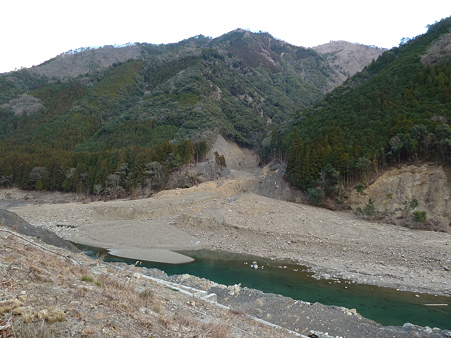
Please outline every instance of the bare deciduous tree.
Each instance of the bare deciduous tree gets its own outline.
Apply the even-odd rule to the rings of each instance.
[[[41,101],[41,100],[31,95],[27,94],[22,94],[22,95],[9,101],[8,103],[2,105],[1,107],[7,110],[13,111],[16,116],[26,115],[31,115],[39,111],[44,108],[44,106]]]
[[[29,182],[33,184],[37,190],[42,190],[44,187],[44,181],[47,180],[49,173],[48,169],[45,167],[35,167],[30,171],[29,176]]]
[[[29,176],[29,181],[32,182],[36,182],[39,180],[44,180],[48,178],[48,169],[45,167],[35,167],[30,171]]]

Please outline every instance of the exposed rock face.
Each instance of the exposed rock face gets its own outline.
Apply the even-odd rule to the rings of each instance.
[[[262,169],[258,185],[256,185],[252,191],[253,192],[263,196],[286,201],[299,203],[305,201],[305,195],[301,190],[295,187],[285,180],[286,165],[277,161],[273,161]]]
[[[251,171],[256,169],[259,161],[258,157],[254,151],[246,148],[239,147],[235,142],[229,141],[225,139],[220,135],[218,135],[217,139],[207,156],[211,160],[215,160],[214,152],[218,151],[217,152],[225,157],[227,168],[230,170],[246,170]]]
[[[251,176],[259,171],[258,166],[259,158],[255,151],[251,149],[239,147],[234,141],[226,140],[223,136],[218,135],[210,150],[206,156],[206,161],[198,163],[194,165],[187,166],[173,173],[168,186],[172,188],[176,187],[180,187],[179,181],[184,181],[184,187],[195,185],[202,182],[213,181],[231,175],[237,175],[241,177],[243,171],[249,172]],[[226,167],[219,167],[215,162],[215,151],[220,156],[224,156]],[[240,171],[239,175],[235,171]]]
[[[451,176],[443,166],[439,165],[432,165],[425,164],[421,165],[410,165],[388,171],[382,175],[360,195],[357,191],[353,191],[349,200],[354,209],[358,207],[364,208],[370,199],[373,201],[376,211],[387,214],[394,222],[400,221],[408,206],[405,204],[415,199],[418,201],[418,206],[413,209],[427,212],[427,220],[437,229],[449,232],[451,229]]]

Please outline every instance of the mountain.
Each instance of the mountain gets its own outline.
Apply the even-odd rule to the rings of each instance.
[[[340,79],[344,82],[348,78],[354,75],[379,57],[386,49],[374,46],[370,46],[342,41],[330,41],[329,43],[323,44],[312,48],[321,55],[326,58],[337,72],[343,76]]]
[[[164,54],[171,49],[183,48],[216,47],[222,43],[237,51],[237,41],[230,45],[229,38],[236,39],[236,34],[244,36],[253,41],[254,47],[247,45],[259,53],[269,55],[267,43],[272,44],[272,50],[277,49],[280,44],[285,45],[294,50],[299,48],[275,39],[267,33],[252,33],[243,29],[238,29],[216,39],[212,39],[200,35],[175,44],[163,45],[154,45],[143,43],[128,44],[121,46],[105,46],[98,48],[81,48],[63,53],[39,65],[27,69],[33,74],[45,76],[49,78],[66,79],[90,72],[97,71],[110,67],[115,63],[124,62],[130,59],[143,59],[147,53],[155,55]],[[339,84],[362,69],[380,55],[386,49],[342,41],[333,41],[329,43],[311,48],[326,59],[336,71],[334,77],[339,77],[338,81],[334,80],[332,83]],[[255,66],[257,61],[252,54],[237,52]],[[278,56],[274,57],[272,63],[277,62]],[[264,35],[270,40],[264,42]]]
[[[267,33],[252,33],[240,28],[215,39],[200,35],[169,45],[131,44],[121,47],[84,48],[60,55],[38,66],[0,75],[0,150],[3,155],[0,161],[1,186],[16,185],[23,188],[91,191],[126,189],[119,194],[128,193],[144,185],[156,188],[159,181],[164,182],[170,170],[188,163],[194,158],[201,160],[218,133],[248,147],[257,147],[267,132],[285,121],[292,114],[311,105],[343,81],[342,68],[331,65],[326,57],[309,48],[297,47],[276,39]]]
[[[178,138],[191,137],[199,132],[198,128],[201,124],[205,130],[217,127],[226,131],[227,136],[249,145],[255,145],[261,133],[268,129],[272,123],[280,124],[291,112],[304,108],[319,99],[328,91],[340,84],[351,71],[344,65],[351,62],[345,57],[331,58],[329,52],[326,56],[334,61],[333,68],[327,60],[312,49],[296,47],[275,39],[267,33],[253,33],[238,29],[215,39],[198,36],[171,45],[131,44],[118,48],[107,46],[100,48],[83,48],[60,55],[38,66],[4,75],[1,79],[0,105],[7,111],[19,114],[26,107],[25,114],[31,114],[42,105],[46,111],[52,113],[48,96],[43,98],[43,91],[61,101],[59,96],[76,91],[76,100],[82,99],[90,92],[91,97],[108,92],[116,98],[118,90],[123,86],[135,85],[140,92],[133,98],[125,94],[135,113],[122,114],[120,118],[135,119],[137,110],[148,116],[148,110],[160,123],[167,122],[180,128]],[[249,126],[242,126],[236,117],[225,116],[220,119],[209,111],[219,111],[222,116],[232,110],[255,124],[259,132],[249,130]],[[201,112],[208,110],[208,114],[188,114],[191,127],[180,123],[193,108]],[[135,60],[135,70],[127,74],[126,66],[117,67],[129,60]],[[171,107],[173,118],[161,107],[174,102],[182,103],[177,108]],[[367,48],[366,60],[374,55],[374,48]],[[173,95],[162,103],[162,93]],[[71,103],[61,104],[60,110],[68,109]],[[346,53],[355,60],[355,53]],[[198,115],[201,121],[192,121]],[[193,99],[188,105],[188,95]],[[188,88],[195,83],[197,88]],[[107,106],[103,111],[113,109]],[[348,49],[355,44],[347,44]],[[113,72],[109,67],[117,68]],[[32,96],[21,96],[26,93]],[[199,94],[204,98],[199,100]]]
[[[272,144],[277,144],[279,154],[289,153],[287,175],[293,184],[310,190],[313,200],[322,201],[325,195],[339,197],[339,182],[360,182],[359,187],[364,190],[371,177],[381,169],[394,164],[405,162],[438,161],[449,165],[451,160],[451,47],[451,17],[429,26],[427,33],[405,42],[398,47],[385,52],[374,62],[326,95],[325,99],[311,107],[295,115],[287,125],[280,129],[279,138],[273,140]]]
[[[37,66],[34,66],[28,69],[30,73],[47,77],[51,79],[54,78],[62,80],[72,78],[85,73],[104,70],[116,63],[124,62],[130,59],[135,59],[140,57],[142,48],[138,45],[127,45],[122,47],[104,46],[100,48],[81,48],[76,50],[72,50],[61,54]]]

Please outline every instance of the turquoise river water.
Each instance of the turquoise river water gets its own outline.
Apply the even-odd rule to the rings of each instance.
[[[313,273],[307,271],[307,267],[294,264],[284,261],[279,261],[246,255],[204,250],[198,251],[180,252],[195,259],[193,263],[176,265],[147,262],[139,263],[143,267],[160,269],[169,275],[188,274],[205,278],[224,285],[232,285],[240,283],[242,287],[254,288],[267,293],[274,293],[300,300],[311,302],[317,302],[327,305],[333,305],[356,309],[358,313],[383,325],[399,326],[407,323],[444,329],[451,329],[451,297],[440,296],[400,291],[394,289],[353,283],[346,280],[318,280],[311,277]],[[87,255],[94,256],[106,253],[106,250],[91,247],[79,246]],[[135,264],[136,261],[113,256],[106,254],[105,261]],[[253,261],[257,262],[258,268],[253,267]]]

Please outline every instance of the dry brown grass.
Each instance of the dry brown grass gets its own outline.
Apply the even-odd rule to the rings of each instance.
[[[7,338],[12,337],[12,321],[13,317],[11,316],[9,316],[3,319],[0,319],[0,338]]]
[[[48,325],[45,321],[46,320],[42,320],[38,322],[34,322],[26,323],[22,321],[15,321],[11,331],[12,334],[11,337],[28,338],[51,338],[57,336],[57,331],[53,327]]]
[[[65,321],[67,316],[65,312],[61,309],[57,307],[53,307],[49,309],[44,309],[38,312],[38,318],[44,320],[50,324],[54,324],[53,323]]]
[[[12,313],[13,314],[17,316],[21,316],[23,322],[28,323],[38,318],[37,313],[31,306],[22,306],[13,310]]]
[[[110,276],[104,275],[100,275],[97,279],[101,286],[102,293],[108,303],[107,304],[113,308],[120,309],[130,312],[134,312],[142,307],[146,308],[150,307],[161,308],[161,304],[153,295],[152,291],[147,289],[143,291],[138,290],[131,284]]]
[[[0,314],[6,313],[10,312],[16,308],[20,307],[22,304],[22,302],[16,299],[7,299],[9,300],[0,301]]]
[[[87,335],[138,336],[171,337],[180,335],[184,337],[230,337],[232,328],[236,329],[241,325],[234,322],[244,319],[199,300],[192,306],[190,297],[141,278],[130,277],[133,273],[133,267],[130,271],[111,268],[108,274],[95,268],[100,263],[83,256],[76,256],[80,264],[74,264],[73,258],[68,259],[58,253],[54,254],[28,243],[22,243],[20,239],[11,236],[6,239],[0,236],[0,265],[8,262],[9,268],[0,270],[0,276],[4,302],[0,301],[0,326],[8,324],[5,328],[0,330],[0,338],[13,337],[48,337],[74,335],[80,336]],[[253,332],[256,324],[251,322],[249,332]]]
[[[181,333],[189,334],[195,337],[216,337],[221,338],[230,337],[230,326],[223,323],[200,323],[196,320],[185,315],[177,314],[172,317],[173,324],[177,326],[177,331]]]

